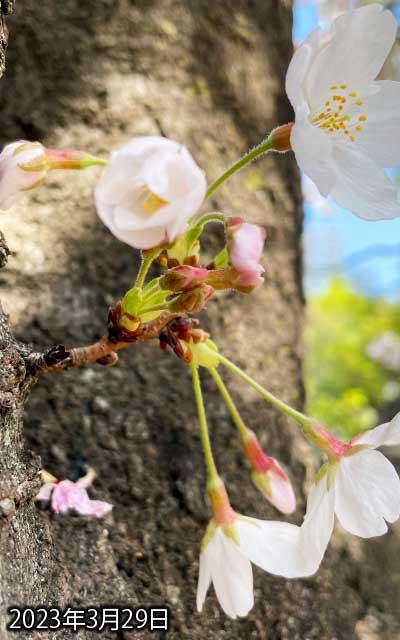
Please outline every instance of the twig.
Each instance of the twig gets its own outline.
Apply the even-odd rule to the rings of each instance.
[[[164,313],[151,322],[141,325],[137,331],[124,334],[124,340],[114,341],[109,336],[104,336],[99,340],[91,345],[67,350],[63,345],[57,345],[52,347],[44,353],[36,352],[29,354],[26,358],[26,363],[31,373],[35,375],[62,371],[70,367],[81,366],[92,363],[96,363],[106,366],[113,366],[119,360],[116,352],[135,344],[158,338],[165,327],[176,315],[168,313]]]

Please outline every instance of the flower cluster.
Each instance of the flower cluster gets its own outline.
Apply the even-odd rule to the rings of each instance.
[[[329,33],[314,31],[296,52],[287,73],[286,88],[295,112],[295,121],[279,127],[207,188],[205,175],[183,144],[161,137],[137,137],[111,154],[109,162],[81,152],[47,149],[38,142],[19,141],[6,146],[0,155],[0,208],[9,208],[23,192],[39,186],[51,170],[107,165],[95,188],[95,206],[100,219],[117,239],[142,252],[142,262],[134,284],[108,313],[108,334],[96,344],[82,350],[81,358],[61,347],[47,353],[46,370],[90,362],[116,364],[116,351],[146,339],[158,338],[163,351],[170,348],[190,369],[198,412],[207,474],[207,489],[213,513],[201,545],[197,606],[201,611],[211,582],[224,612],[232,618],[246,615],[253,606],[252,563],[275,575],[291,578],[311,576],[320,566],[333,530],[335,513],[344,530],[363,538],[382,535],[400,515],[400,477],[378,447],[400,445],[400,415],[344,444],[321,423],[279,400],[223,355],[191,314],[200,312],[212,297],[225,289],[247,294],[263,283],[264,268],[262,261],[266,230],[241,216],[213,211],[201,214],[200,210],[218,187],[239,169],[268,151],[286,152],[292,149],[301,168],[316,184],[321,193],[361,217],[372,220],[400,216],[400,207],[395,189],[383,169],[400,164],[400,83],[375,80],[395,38],[396,24],[393,15],[375,3],[338,17]],[[210,373],[229,411],[255,488],[283,515],[295,512],[296,499],[288,474],[279,461],[263,449],[260,438],[245,424],[219,372],[223,366],[238,376],[278,410],[298,422],[306,439],[326,457],[309,493],[304,521],[297,525],[281,521],[264,521],[239,514],[233,509],[213,458],[199,373],[201,367]],[[96,475],[90,470],[83,479],[59,481],[43,473],[45,482],[36,500],[49,501],[55,514],[73,512],[102,518],[113,505],[90,499],[87,490]],[[224,244],[212,259],[202,260],[201,237],[208,223],[223,224]],[[147,282],[148,271],[155,260],[162,273]]]

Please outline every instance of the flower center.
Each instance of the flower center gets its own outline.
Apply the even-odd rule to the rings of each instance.
[[[361,132],[363,128],[363,123],[367,120],[367,116],[362,113],[363,100],[358,99],[356,92],[348,88],[345,83],[340,85],[331,85],[330,90],[331,94],[322,106],[319,106],[310,116],[310,120],[313,125],[324,130],[329,133],[340,134],[354,143],[357,134]]]
[[[162,207],[169,203],[155,194],[148,190],[146,190],[145,198],[143,204],[143,210],[147,213],[154,213],[158,211]]]

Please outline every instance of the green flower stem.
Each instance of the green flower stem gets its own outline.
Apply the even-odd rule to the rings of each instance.
[[[217,212],[212,212],[210,213],[205,215],[194,221],[194,226],[204,225],[208,223],[209,222],[218,222],[225,223],[229,216],[225,214]]]
[[[134,286],[139,288],[143,287],[146,277],[152,262],[154,258],[158,256],[161,250],[160,247],[155,247],[157,248],[147,250],[142,252],[142,261],[137,276],[136,281]]]
[[[247,434],[247,429],[223,381],[221,377],[215,368],[210,368],[209,370],[216,383],[221,394],[226,404],[231,415],[233,421],[238,430],[239,433],[242,440],[246,438]]]
[[[215,181],[208,189],[205,196],[206,201],[216,190],[219,186],[235,173],[258,157],[272,150],[273,148],[273,140],[269,137],[255,147],[234,164]]]
[[[204,405],[197,365],[189,365],[192,375],[194,392],[196,400],[200,426],[201,436],[208,479],[207,486],[210,488],[220,485],[221,481],[219,477],[212,452],[208,429]]]
[[[229,360],[220,354],[218,354],[220,362],[226,366],[230,370],[241,378],[250,386],[258,392],[262,397],[281,411],[294,419],[307,431],[312,424],[313,420],[280,400],[256,382],[241,369]]]

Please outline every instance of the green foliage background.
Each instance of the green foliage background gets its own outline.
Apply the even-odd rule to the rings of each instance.
[[[400,334],[400,302],[393,304],[382,299],[367,297],[355,292],[344,280],[337,278],[332,280],[327,290],[309,299],[307,328],[305,338],[306,345],[305,374],[308,414],[321,420],[347,440],[360,431],[374,427],[379,417],[379,411],[386,402],[400,399],[400,375],[386,369],[367,355],[366,351],[367,345],[383,332],[390,331]]]

